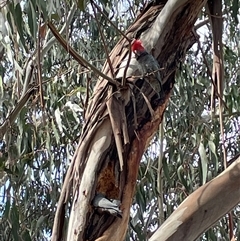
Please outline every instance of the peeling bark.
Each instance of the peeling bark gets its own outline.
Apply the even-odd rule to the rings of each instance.
[[[94,95],[86,113],[86,121],[81,138],[65,179],[56,214],[54,223],[52,240],[57,241],[62,239],[63,220],[66,204],[70,194],[71,187],[73,187],[73,197],[72,208],[68,228],[67,240],[124,240],[128,224],[130,209],[134,194],[139,164],[140,160],[152,137],[157,130],[168,102],[174,82],[174,75],[178,65],[184,57],[187,50],[191,47],[195,40],[192,31],[198,13],[206,1],[183,1],[169,0],[163,9],[165,1],[160,2],[157,6],[150,3],[140,15],[132,26],[127,30],[126,34],[129,39],[140,38],[148,51],[153,53],[163,69],[161,76],[164,81],[164,96],[159,100],[149,84],[139,77],[136,59],[132,57],[126,73],[126,85],[119,88],[111,84],[106,80],[100,79],[94,91]],[[121,200],[122,219],[105,214],[100,214],[92,207],[91,203],[95,195],[100,192],[110,198]],[[109,56],[117,79],[121,82],[128,59],[129,42],[123,37],[118,43]],[[106,75],[111,76],[111,71],[107,62],[102,72]]]

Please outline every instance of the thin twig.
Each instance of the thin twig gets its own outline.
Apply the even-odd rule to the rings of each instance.
[[[140,88],[135,85],[136,89],[138,89],[139,93],[140,92],[144,99],[146,104],[147,104],[149,111],[151,115],[151,117],[154,117],[154,110],[153,110],[150,102],[148,98],[143,92]]]
[[[104,36],[99,22],[97,16],[95,6],[94,8],[93,3],[91,3],[93,10],[95,19],[97,24],[101,39],[102,39],[102,42],[106,56],[107,60],[110,70],[112,77],[113,78],[115,78],[114,73],[114,72],[113,68],[112,63],[109,57],[109,53],[106,45]]]
[[[206,19],[200,22],[194,26],[195,32],[197,30],[208,23],[209,23],[209,19]]]
[[[74,16],[77,9],[77,5],[75,0],[74,2],[73,0],[72,5],[68,13],[66,21],[63,25],[60,31],[58,32],[61,34],[63,34],[65,31],[67,27],[72,20]],[[48,52],[55,42],[55,39],[57,38],[52,37],[52,38],[45,43],[44,42],[42,53],[42,55],[46,54]],[[46,35],[46,39],[48,39],[49,31]]]
[[[34,87],[28,90],[15,106],[15,107],[9,114],[2,125],[0,127],[0,139],[2,139],[6,132],[8,128],[12,125],[20,111],[21,111],[23,107],[26,103],[37,88],[35,85]]]
[[[101,9],[98,5],[93,2],[95,1],[91,1],[91,2],[98,10],[106,19],[122,36],[126,39],[127,39],[128,43],[129,42],[133,41],[127,37],[128,36],[124,34],[111,20],[103,13]]]
[[[159,220],[159,225],[161,225],[164,221],[164,210],[163,205],[164,201],[163,194],[164,193],[163,188],[163,170],[162,172],[163,165],[163,161],[164,153],[163,148],[164,144],[163,142],[164,136],[164,132],[163,123],[164,119],[163,117],[162,121],[159,126],[159,140],[160,144],[158,160],[157,177],[157,182],[158,198],[157,196],[158,202],[158,207],[160,211]]]
[[[213,85],[215,89],[217,96],[221,99],[224,106],[227,110],[229,110],[225,102],[222,98],[218,92],[217,87],[212,77],[212,75],[208,64],[206,59],[205,55],[201,46],[201,44],[198,38],[197,39],[197,35],[196,38],[196,39],[198,43],[198,46],[202,54],[205,65],[207,68],[207,72],[210,78],[211,82]],[[193,31],[193,34],[195,35],[197,34]]]
[[[84,105],[84,117],[88,106],[89,100],[89,96],[90,96],[89,92],[90,84],[90,79],[91,78],[87,77],[86,90],[86,95]]]
[[[0,10],[5,7],[8,3],[8,0],[4,0],[6,1],[2,0],[0,3]]]
[[[219,116],[220,130],[222,142],[223,159],[224,169],[228,168],[227,167],[227,153],[225,145],[224,127],[223,118],[223,90],[224,72],[223,49],[222,39],[223,33],[223,29],[222,6],[222,0],[217,0],[219,1],[208,2],[206,6],[207,12],[209,14],[211,22],[211,26],[213,35],[213,74],[213,78],[217,80],[217,89],[214,84],[215,93],[219,94],[218,95],[219,107]],[[230,210],[228,214],[229,236],[229,240],[235,240],[233,232],[233,218]],[[218,15],[214,14],[218,12]],[[211,98],[214,98],[213,94]],[[214,95],[214,90],[213,93]]]
[[[122,86],[125,86],[126,82],[126,76],[128,68],[130,64],[132,54],[131,47],[131,41],[129,44],[129,52],[128,50],[129,53],[127,63],[125,67],[122,79]]]
[[[41,35],[40,31],[41,27],[41,13],[40,11],[39,18],[38,30],[37,47],[37,72],[38,76],[39,92],[40,102],[42,110],[44,109],[44,101],[43,94],[42,79],[41,62]]]
[[[69,45],[68,46],[65,40],[59,33],[56,29],[54,25],[50,22],[48,22],[48,25],[51,30],[53,34],[59,42],[64,48],[65,50],[69,51],[69,52],[74,59],[80,64],[87,68],[91,69],[93,72],[102,77],[102,78],[107,80],[118,87],[120,86],[120,83],[115,80],[104,74],[82,57]]]
[[[36,51],[34,51],[27,62],[25,63],[24,68],[25,74],[26,72],[25,77],[22,94],[23,95],[27,92],[29,85],[28,79],[29,81],[31,78],[31,76],[29,76],[30,72],[30,70],[36,58]],[[65,31],[66,27],[72,20],[77,9],[76,5],[76,1],[73,1],[72,5],[68,13],[66,22],[63,25],[59,33],[61,34]],[[49,50],[50,50],[54,43],[55,43],[56,39],[57,38],[53,37],[47,41],[44,43],[43,44],[42,53],[41,53],[43,57]],[[48,31],[45,38],[47,40],[49,35],[51,31]]]
[[[138,126],[137,117],[136,102],[136,99],[134,94],[132,88],[130,88],[131,92],[132,100],[133,110],[134,124],[134,128],[136,131]]]

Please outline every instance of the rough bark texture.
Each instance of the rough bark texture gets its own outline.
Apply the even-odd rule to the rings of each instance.
[[[65,207],[73,187],[72,209],[68,226],[67,240],[115,240],[123,240],[128,226],[129,215],[137,177],[139,163],[143,154],[160,123],[174,83],[175,70],[184,57],[186,52],[195,41],[192,32],[197,16],[205,1],[169,0],[163,9],[165,1],[160,1],[157,5],[149,4],[137,19],[135,23],[127,30],[126,34],[130,39],[140,38],[147,50],[153,54],[163,69],[160,74],[164,81],[162,98],[159,100],[147,82],[138,77],[136,58],[129,58],[129,43],[125,38],[121,39],[111,53],[110,57],[117,79],[121,82],[126,73],[126,85],[119,88],[110,84],[105,79],[100,79],[95,89],[93,97],[87,111],[84,129],[78,146],[66,176],[58,206],[54,223],[52,240],[57,241],[62,239],[63,222],[65,213]],[[101,193],[110,198],[121,200],[122,219],[110,215],[106,213],[101,214],[90,205],[96,193]],[[106,75],[111,76],[107,62],[103,70]],[[130,65],[126,63],[130,60]],[[126,65],[128,67],[125,74]]]

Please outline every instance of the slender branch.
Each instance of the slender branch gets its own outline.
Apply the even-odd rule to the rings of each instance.
[[[236,155],[227,162],[227,165],[228,167],[232,164],[240,157],[240,153],[239,153]]]
[[[112,78],[116,77],[114,76],[114,72],[112,64],[110,59],[108,50],[106,45],[104,36],[103,35],[102,30],[100,25],[96,14],[96,10],[94,6],[93,7],[93,3],[91,3],[93,10],[95,19],[97,23],[99,31],[102,41],[103,45],[107,60],[110,70],[112,77]]]
[[[217,87],[212,77],[211,71],[209,67],[208,63],[202,48],[201,45],[201,44],[198,38],[197,37],[195,32],[193,30],[193,34],[196,36],[196,40],[198,44],[198,46],[202,54],[205,65],[207,68],[207,72],[210,78],[211,82],[213,85],[215,89],[216,93],[217,96],[221,99],[224,106],[228,111],[229,109],[226,104],[224,100],[222,98],[218,92]]]
[[[53,34],[66,51],[68,51],[77,62],[85,67],[90,69],[95,73],[103,78],[107,80],[118,87],[120,86],[120,83],[116,81],[108,76],[104,74],[82,57],[70,46],[67,44],[65,40],[60,34],[55,27],[51,22],[48,22],[48,25],[51,30]]]
[[[36,58],[36,51],[35,51],[26,63],[24,67],[25,73],[25,79],[23,88],[22,95],[24,95],[28,89],[30,77],[29,76],[30,71],[29,70],[31,69],[34,62]],[[77,6],[75,1],[73,1],[71,8],[69,11],[66,22],[65,23],[62,28],[61,27],[60,34],[61,34],[65,31],[66,27],[72,20],[77,9]],[[53,37],[51,39],[44,44],[43,45],[42,52],[42,56],[44,56],[50,49],[53,45],[55,43],[56,39],[57,38]],[[45,39],[48,39],[48,36],[50,32],[49,30],[48,32]]]
[[[132,55],[131,46],[131,41],[129,44],[129,52],[128,50],[129,53],[127,63],[125,67],[122,79],[122,86],[125,86],[126,82],[126,78],[128,67],[129,67]]]
[[[209,19],[206,19],[200,22],[194,26],[195,31],[208,23],[209,23]]]
[[[214,85],[215,92],[213,90],[212,99],[214,99],[214,93],[216,92],[218,93],[219,109],[219,116],[220,132],[222,141],[223,161],[225,171],[227,167],[227,153],[225,145],[225,139],[223,113],[223,92],[224,84],[223,86],[224,78],[224,71],[223,48],[222,39],[223,33],[223,29],[222,6],[222,0],[218,0],[213,2],[208,1],[206,9],[210,16],[213,38],[213,79],[216,79],[217,89]],[[230,209],[228,215],[229,236],[229,240],[234,240],[233,227],[233,219],[232,214]]]
[[[98,10],[106,19],[122,36],[127,39],[127,41],[131,43],[132,40],[128,38],[126,34],[125,34],[111,21],[102,11],[100,7],[96,4],[94,3],[96,2],[92,1],[91,2]]]
[[[90,78],[87,77],[86,90],[86,95],[84,105],[84,109],[83,107],[84,111],[84,117],[86,113],[86,111],[88,106],[90,93],[89,94],[90,82]]]
[[[66,21],[63,26],[59,32],[60,34],[64,34],[63,33],[66,29],[69,24],[72,20],[77,9],[76,1],[73,1],[67,17],[66,20]],[[46,54],[48,52],[55,42],[56,38],[54,37],[52,37],[48,42],[44,44],[43,48],[42,55]],[[47,35],[49,34],[48,32]]]
[[[6,133],[8,128],[12,125],[20,111],[21,111],[23,107],[27,102],[36,89],[38,87],[32,87],[32,88],[28,90],[25,94],[16,105],[14,109],[10,112],[8,116],[0,127],[0,139],[3,139],[3,137]]]
[[[160,149],[158,160],[157,179],[158,200],[159,216],[159,226],[163,224],[164,220],[164,210],[163,205],[164,201],[163,194],[163,180],[162,175],[163,177],[163,172],[162,170],[164,153],[163,148],[164,130],[163,126],[164,120],[159,124],[159,138],[160,146],[159,151]]]
[[[8,3],[8,1],[6,0],[5,1],[3,0],[0,2],[0,9],[1,9],[7,5]]]
[[[38,31],[37,48],[37,70],[38,76],[39,92],[40,102],[42,110],[44,109],[44,105],[43,92],[42,81],[42,77],[41,60],[41,32],[40,34],[41,28],[41,14],[40,12],[39,17]]]

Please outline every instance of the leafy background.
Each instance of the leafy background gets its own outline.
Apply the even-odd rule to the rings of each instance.
[[[145,3],[138,1],[110,1],[106,0],[97,2],[102,12],[97,11],[95,15],[91,5],[86,1],[56,0],[52,1],[20,0],[18,1],[1,1],[0,7],[0,119],[2,124],[9,123],[5,132],[1,126],[0,135],[0,240],[50,240],[55,210],[66,170],[76,147],[84,120],[84,113],[98,77],[77,63],[61,46],[44,24],[45,20],[51,20],[71,47],[101,71],[106,56],[96,19],[97,19],[110,52],[121,36],[107,20],[105,15],[123,32],[134,20]],[[204,8],[196,25],[204,21],[204,26],[196,29],[201,41],[192,47],[179,69],[170,102],[165,113],[165,119],[144,155],[140,166],[135,198],[132,206],[128,232],[126,240],[147,240],[156,229],[178,206],[186,197],[200,186],[215,177],[223,170],[222,139],[220,132],[218,102],[211,117],[211,82],[207,69],[212,69],[212,31]],[[240,45],[239,2],[235,0],[224,0],[223,6],[224,29],[223,33],[225,76],[224,100],[227,106],[224,110],[224,144],[229,160],[240,152]],[[39,76],[41,74],[44,102],[43,107],[40,100],[41,94],[38,89],[21,109],[15,120],[11,121],[8,117],[19,101],[30,88],[37,85]],[[227,219],[225,216],[198,240],[228,240]],[[233,210],[234,234],[240,235],[240,205]],[[29,69],[33,65],[31,83],[28,84]],[[37,68],[41,65],[41,71]]]

